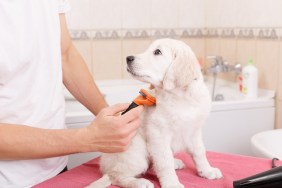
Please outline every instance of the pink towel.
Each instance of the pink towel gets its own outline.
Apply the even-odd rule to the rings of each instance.
[[[177,174],[181,183],[187,188],[233,188],[233,181],[240,179],[271,169],[271,160],[253,157],[230,154],[211,152],[207,152],[207,156],[212,166],[219,168],[222,172],[224,177],[218,180],[210,180],[202,178],[198,176],[193,162],[190,156],[184,153],[180,153],[176,155],[176,158],[182,159],[185,164],[186,164],[186,168],[181,170],[177,170]],[[99,157],[98,159],[94,159],[84,164],[70,170],[35,186],[35,188],[81,188],[100,178],[102,176],[99,170]],[[159,182],[156,176],[152,170],[150,170],[143,176],[148,179],[155,184],[155,188],[160,188]],[[278,161],[276,165],[282,165],[282,161]],[[110,186],[110,188],[117,188],[117,186]]]

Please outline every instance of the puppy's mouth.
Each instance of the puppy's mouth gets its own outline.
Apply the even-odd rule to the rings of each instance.
[[[138,74],[133,70],[131,68],[127,67],[127,71],[136,79],[143,82],[151,84],[151,87],[153,87],[152,84],[152,78],[150,76],[146,75],[142,75]]]
[[[149,77],[145,75],[140,75],[138,74],[134,71],[128,67],[127,68],[127,72],[129,72],[132,76],[137,77],[141,77],[139,78],[145,77]]]

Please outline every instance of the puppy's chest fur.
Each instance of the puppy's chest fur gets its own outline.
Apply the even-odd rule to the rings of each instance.
[[[177,94],[173,93],[165,93],[161,92],[156,95],[157,102],[156,106],[152,107],[146,107],[144,115],[143,122],[145,129],[157,129],[166,132],[172,133],[179,135],[184,132],[188,132],[192,129],[194,125],[199,125],[198,121],[205,120],[209,113],[209,105],[208,100],[192,97],[189,93],[185,92],[177,92]]]

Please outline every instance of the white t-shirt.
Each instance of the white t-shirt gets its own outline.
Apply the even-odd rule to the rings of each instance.
[[[65,129],[64,114],[64,105],[65,107],[63,92],[60,41],[60,30],[59,13],[64,13],[70,8],[67,0],[1,0],[0,3],[0,123],[21,124],[36,127],[50,129]],[[18,160],[0,161],[0,188],[17,188],[30,187],[56,175],[67,165],[67,157],[55,157],[55,158],[32,160]]]

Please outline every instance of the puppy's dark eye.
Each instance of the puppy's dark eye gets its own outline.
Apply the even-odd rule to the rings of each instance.
[[[157,48],[154,52],[154,55],[161,55],[163,53],[158,49]]]

